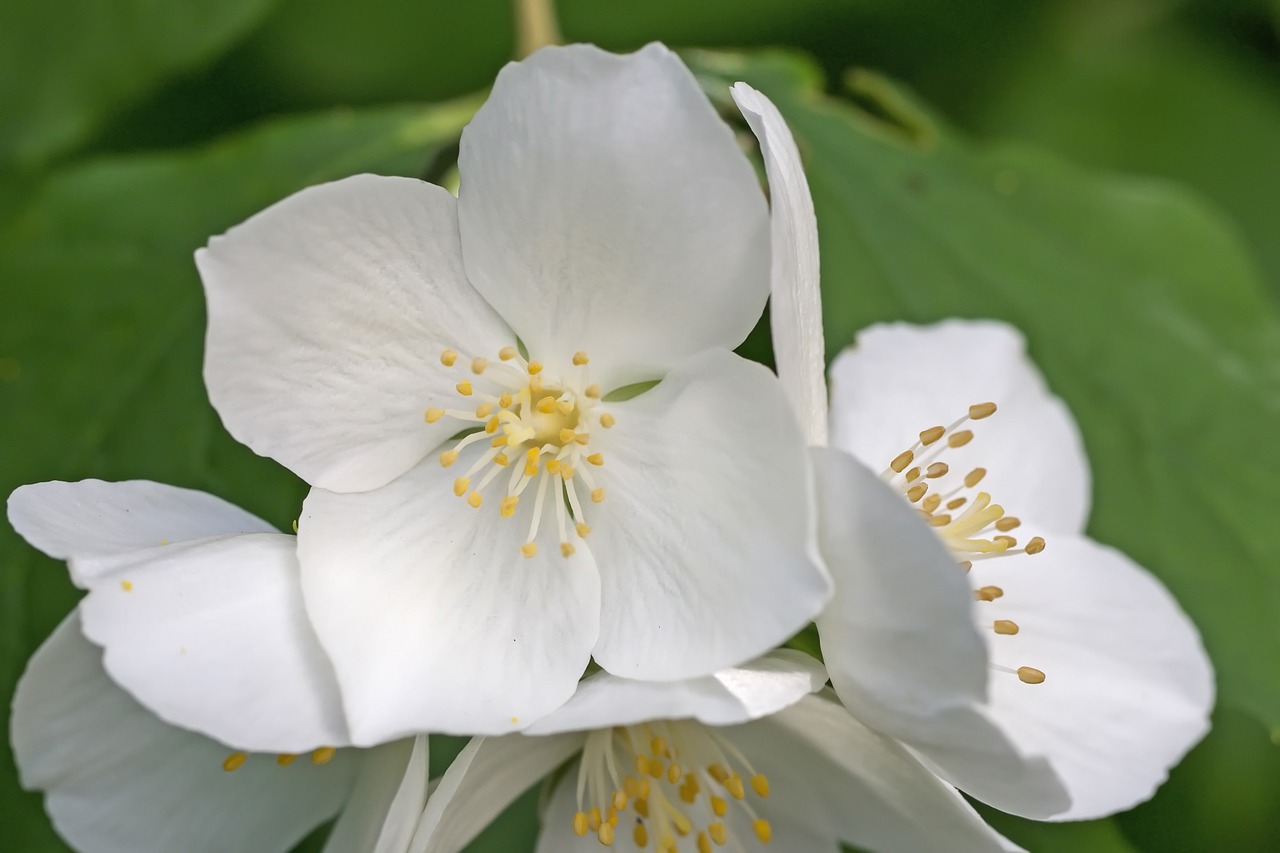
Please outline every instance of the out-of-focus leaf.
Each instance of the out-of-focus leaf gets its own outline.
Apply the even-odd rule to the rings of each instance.
[[[822,241],[826,338],[832,350],[848,344],[859,327],[885,320],[934,321],[948,316],[993,317],[1010,321],[1028,333],[1032,354],[1081,423],[1093,466],[1095,493],[1092,534],[1125,550],[1163,579],[1199,624],[1218,669],[1222,700],[1250,711],[1272,726],[1280,725],[1280,669],[1259,662],[1280,659],[1280,526],[1275,523],[1275,473],[1280,470],[1280,446],[1273,441],[1280,418],[1280,324],[1241,242],[1222,219],[1170,184],[1096,174],[1026,149],[977,150],[891,83],[866,74],[851,79],[863,109],[825,97],[814,85],[814,71],[794,58],[770,54],[758,56],[700,55],[693,59],[715,79],[709,90],[722,99],[726,81],[744,78],[774,98],[799,138],[814,196]],[[964,352],[938,367],[939,383],[964,366]]]
[[[0,116],[4,116],[4,133],[0,135],[0,163],[36,164],[78,143],[113,110],[152,89],[170,75],[193,69],[213,58],[252,28],[274,5],[276,0],[64,0],[55,4],[38,0],[8,0],[0,5]]]
[[[361,171],[418,175],[441,150],[447,150],[477,104],[469,100],[434,108],[401,108],[331,114],[279,122],[193,152],[100,161],[57,174],[33,192],[29,205],[0,228],[0,281],[4,282],[0,321],[0,399],[6,451],[0,455],[0,495],[26,482],[54,479],[152,479],[211,491],[238,503],[288,530],[305,490],[291,474],[230,440],[206,400],[200,373],[203,339],[203,297],[191,255],[206,239],[303,186]],[[76,597],[61,566],[28,548],[5,524],[0,529],[0,695],[9,697],[26,657],[70,608]],[[20,799],[7,743],[0,756],[0,849],[26,852],[60,849],[32,796]]]
[[[1136,849],[1125,837],[1118,825],[1112,820],[1103,820],[1060,824],[1038,822],[1011,816],[979,804],[978,808],[983,817],[998,831],[1028,851],[1041,853],[1136,853]]]
[[[1280,297],[1280,98],[1280,76],[1275,65],[1242,50],[1166,26],[1106,25],[1109,16],[1087,14],[1095,5],[1065,7],[1070,12],[1034,40],[1023,61],[995,85],[972,118],[984,132],[1027,139],[1092,165],[1171,177],[1191,185],[1217,203],[1236,220],[1264,267],[1274,295]]]

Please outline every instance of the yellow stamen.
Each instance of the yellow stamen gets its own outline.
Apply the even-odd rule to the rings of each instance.
[[[497,435],[490,441],[491,447],[495,448],[508,447],[513,447],[517,446],[521,443],[515,435]]]
[[[288,753],[282,753],[277,756],[276,761],[279,766],[286,767],[292,764],[296,758],[296,754]]]
[[[649,839],[647,830],[644,824],[637,822],[633,831],[633,839],[636,847],[643,849],[647,847]]]
[[[608,429],[615,425],[616,421],[615,417],[611,414],[606,412],[600,415],[599,421],[602,427]]]
[[[1025,547],[1025,552],[1029,555],[1033,555],[1042,552],[1045,548],[1046,544],[1044,539],[1038,536],[1032,538]]]
[[[947,439],[949,447],[957,448],[966,445],[973,439],[973,433],[969,430],[964,430],[951,434]]]
[[[528,373],[532,376],[539,374],[543,369],[543,365],[537,361],[529,361],[527,368]]]
[[[585,396],[591,399],[599,399],[602,395],[601,387],[597,384],[591,384],[584,391]]]
[[[587,459],[590,464],[597,466],[602,466],[604,463],[604,459],[602,453],[598,452],[587,456]]]
[[[576,525],[576,531],[580,538],[585,538],[591,533],[591,528],[585,523],[579,521]]]
[[[933,513],[938,509],[941,503],[941,496],[937,494],[933,494],[926,497],[921,506],[926,513]]]
[[[724,845],[727,840],[727,829],[723,823],[718,821],[710,824],[707,828],[708,833],[717,845]]]
[[[922,444],[926,446],[935,442],[941,438],[945,433],[945,428],[942,426],[935,426],[919,433],[919,437]]]
[[[243,752],[234,752],[227,756],[222,765],[223,770],[227,772],[233,772],[242,766],[247,759],[247,754]]]
[[[573,824],[573,829],[576,835],[583,838],[587,834],[588,828],[588,820],[587,815],[583,812],[579,811],[574,815]]]
[[[944,527],[951,523],[951,515],[946,514],[930,516],[929,521],[932,526],[939,527]]]
[[[120,583],[121,589],[126,592],[129,592],[133,590],[134,586],[132,582],[128,580],[122,580]]]
[[[494,408],[493,404],[489,402],[484,402],[474,411],[477,418],[487,418],[492,412]]]
[[[605,491],[603,487],[595,488],[591,493],[591,498],[593,502],[598,503],[602,502],[605,498]]]
[[[744,798],[745,794],[745,788],[741,776],[735,773],[724,783],[726,788],[734,798],[740,800]]]
[[[451,349],[445,349],[440,356],[440,360],[443,365],[447,367],[453,366],[458,357],[457,352]]]
[[[552,458],[546,462],[545,469],[549,474],[555,474],[559,472],[562,464],[561,460]]]
[[[453,486],[454,495],[461,497],[466,493],[470,483],[470,478],[466,477],[460,477],[455,479]]]
[[[504,409],[511,406],[514,398],[510,392],[504,392],[499,399],[499,407]]]
[[[574,554],[576,550],[574,545],[569,542],[560,542],[560,549],[562,556],[567,559]]]
[[[473,491],[468,495],[467,500],[468,504],[473,508],[480,508],[483,499],[481,494]]]
[[[996,521],[995,524],[996,529],[1002,532],[1006,532],[1020,526],[1020,519],[1012,516],[1006,516]]]
[[[1019,631],[1019,627],[1015,622],[1008,620],[996,620],[993,624],[995,633],[1005,635],[1016,635]]]
[[[711,853],[712,849],[711,841],[710,840],[705,832],[700,832],[697,837],[697,847],[698,853]]]
[[[499,350],[499,358],[503,361],[510,361],[517,355],[517,351],[515,347],[511,346],[506,346]]]
[[[576,351],[572,359],[574,365],[579,366],[585,365],[589,363],[589,359],[587,355],[584,351]]]
[[[1039,684],[1044,682],[1046,677],[1042,671],[1028,666],[1018,667],[1017,674],[1022,683],[1033,684]]]
[[[572,478],[575,472],[572,466],[568,465],[562,465],[561,470],[561,477],[566,481]]]
[[[602,815],[598,807],[592,807],[588,812],[588,824],[591,830],[594,831],[598,830],[603,823]]]
[[[960,508],[967,502],[967,498],[963,497],[959,497],[947,502],[946,507],[950,510],[955,510]]]
[[[322,747],[313,751],[310,758],[313,764],[318,765],[323,765],[329,763],[334,757],[337,751],[332,747]]]
[[[496,416],[493,416],[486,422],[484,430],[486,434],[495,434],[500,424],[500,419]]]
[[[458,455],[457,451],[450,450],[440,454],[439,461],[442,467],[449,467],[457,461]]]
[[[1003,596],[1003,590],[997,586],[985,586],[975,591],[975,595],[978,600],[985,601],[993,601]]]
[[[946,463],[936,462],[928,466],[926,473],[926,477],[930,479],[936,479],[946,475],[949,471],[949,467]]]
[[[896,473],[902,473],[907,467],[914,459],[913,451],[907,450],[898,455],[890,464],[890,468]]]
[[[926,494],[928,487],[925,483],[920,483],[910,488],[906,494],[909,500],[913,503],[917,502]]]
[[[975,468],[965,476],[964,481],[965,486],[971,488],[975,487],[983,478],[987,472],[985,468]]]
[[[499,453],[494,457],[493,462],[501,467],[506,467],[510,464],[510,460],[505,453]]]
[[[424,418],[425,422],[429,424],[433,424],[439,421],[444,415],[444,411],[439,408],[428,408],[425,413]]]
[[[998,406],[993,402],[985,402],[987,403],[976,404],[969,407],[969,415],[970,419],[977,420],[983,419],[990,416],[996,412]]]
[[[567,444],[573,441],[576,437],[576,433],[573,429],[564,428],[559,431],[559,438],[562,444]]]
[[[488,360],[482,357],[475,357],[471,363],[471,372],[476,375],[482,375],[487,366]]]
[[[518,496],[513,495],[509,495],[501,499],[500,506],[500,516],[504,518],[510,518],[514,513],[519,500]]]
[[[710,799],[713,812],[717,817],[724,817],[727,812],[727,800],[717,795],[712,795]]]
[[[458,393],[463,396],[469,396],[473,394],[473,389],[470,381],[465,380],[458,383],[455,387]]]
[[[605,846],[611,846],[614,839],[614,828],[612,824],[605,822],[598,828],[597,836],[600,843]]]
[[[759,797],[764,798],[768,797],[770,790],[767,778],[764,774],[756,774],[751,779],[751,785],[753,790]]]
[[[521,554],[527,558],[531,558],[535,556],[537,552],[537,546],[535,542],[529,542],[522,545],[520,548]]]
[[[762,844],[769,844],[772,838],[772,829],[769,820],[758,818],[753,821],[753,830],[756,836]]]

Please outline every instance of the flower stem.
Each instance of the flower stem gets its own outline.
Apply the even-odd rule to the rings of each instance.
[[[554,0],[514,0],[517,33],[516,44],[516,55],[518,59],[526,57],[541,47],[562,42],[556,20]]]

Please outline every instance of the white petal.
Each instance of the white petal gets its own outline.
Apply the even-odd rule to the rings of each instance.
[[[453,494],[452,481],[470,463],[467,453],[448,471],[431,459],[385,487],[370,493],[343,495],[314,489],[306,500],[300,522],[299,547],[307,609],[336,670],[355,743],[369,744],[420,731],[491,734],[513,731],[560,705],[573,693],[599,631],[599,579],[587,548],[565,560],[553,544],[530,559],[521,555],[529,514],[501,519],[494,495],[478,510]],[[543,528],[555,526],[544,517]]]
[[[497,738],[473,738],[450,766],[432,792],[408,853],[454,853],[462,849],[518,796],[583,748],[584,737],[572,734],[534,737],[516,734]]]
[[[31,659],[14,698],[12,732],[14,751],[24,787],[46,791],[46,807],[63,839],[85,853],[135,853],[146,850],[220,853],[226,851],[282,853],[338,810],[349,793],[356,765],[349,751],[341,751],[328,763],[319,767],[302,757],[286,768],[278,765],[274,756],[253,755],[234,773],[222,770],[231,750],[211,740],[164,724],[112,683],[102,669],[98,649],[82,638],[75,615],[65,620]]]
[[[695,677],[752,659],[785,640],[815,616],[830,595],[830,583],[812,554],[812,498],[803,440],[775,377],[764,368],[724,351],[708,351],[679,366],[651,391],[609,408],[618,418],[615,427],[592,434],[592,447],[601,449],[606,462],[596,475],[607,495],[604,501],[587,507],[586,517],[593,530],[590,543],[601,571],[603,611],[596,660],[607,670],[623,677],[664,680]]]
[[[1068,804],[1059,780],[1043,760],[1021,753],[989,720],[983,710],[987,692],[987,651],[974,627],[971,586],[938,538],[902,497],[892,492],[858,461],[836,449],[813,449],[820,516],[819,530],[823,556],[835,582],[834,599],[817,621],[824,656],[834,687],[844,703],[863,722],[921,752],[941,775],[967,792],[998,807],[1051,814]]]
[[[836,359],[831,369],[832,443],[852,453],[877,472],[916,441],[919,432],[934,426],[946,426],[967,414],[970,405],[991,401],[1000,407],[994,416],[968,425],[976,437],[965,447],[947,449],[943,458],[957,478],[978,466],[989,471],[981,486],[1012,515],[1032,520],[1050,531],[1083,532],[1088,511],[1090,484],[1088,465],[1079,431],[1062,401],[1047,390],[1042,376],[1027,356],[1023,337],[1009,326],[991,321],[950,320],[931,326],[892,324],[872,327],[860,333],[855,344]]]
[[[607,672],[599,672],[584,680],[570,700],[525,730],[532,735],[632,725],[652,720],[696,719],[711,725],[725,725],[742,722],[775,713],[825,686],[827,672],[818,661],[798,651],[780,649],[747,664],[695,679],[665,682],[637,681],[618,677]]]
[[[770,321],[776,365],[785,391],[797,413],[807,443],[816,447],[827,444],[827,391],[825,381],[825,347],[823,334],[817,223],[812,200],[796,143],[781,114],[767,97],[741,81],[731,88],[734,99],[759,141],[769,181],[771,204],[772,255]]]
[[[204,373],[211,400],[231,434],[261,455],[273,457],[311,484],[345,492],[377,488],[407,470],[455,429],[447,419],[429,427],[422,417],[434,398],[449,398],[457,378],[443,368],[438,358],[446,347],[469,356],[490,355],[513,340],[493,311],[471,287],[462,268],[455,201],[445,189],[412,179],[361,175],[298,192],[211,241],[196,257],[207,296],[209,320]]]
[[[309,624],[302,602],[294,537],[276,533],[256,533],[174,545],[120,558],[110,572],[97,577],[81,607],[86,637],[105,648],[105,667],[117,682],[162,719],[249,751],[300,752],[322,746],[341,746],[348,742],[336,680]]]
[[[1045,755],[1066,784],[1073,800],[1070,810],[1054,816],[1056,820],[1090,819],[1121,811],[1149,798],[1174,764],[1207,732],[1214,695],[1213,673],[1194,626],[1159,581],[1122,554],[1083,537],[1055,536],[1041,554],[974,564],[982,582],[1001,586],[1005,596],[983,607],[990,619],[1012,619],[1021,628],[1016,636],[990,636],[992,661],[1013,668],[1028,665],[1044,671],[1047,680],[1037,685],[1022,684],[1016,676],[992,673],[992,716],[1023,750]]]
[[[780,823],[773,834],[777,844],[785,821],[805,828],[815,835],[878,851],[995,851],[1004,849],[1004,840],[986,825],[951,787],[937,779],[899,744],[864,727],[836,703],[810,696],[779,714],[723,732],[770,781],[769,799],[752,803],[765,817]]]
[[[428,739],[425,734],[414,738],[397,741],[363,752],[352,797],[326,841],[325,853],[349,853],[354,850],[372,853],[403,853],[407,848],[426,803],[428,776]]]
[[[746,157],[680,60],[662,45],[652,44],[634,54],[618,57],[588,45],[546,48],[500,72],[489,99],[461,135],[459,212],[466,271],[475,285],[517,331],[534,358],[566,366],[576,349],[592,355],[593,376],[608,388],[657,377],[687,356],[712,346],[732,348],[742,341],[760,317],[768,294],[768,220],[763,194]]]
[[[145,481],[105,482],[97,479],[74,482],[51,481],[18,487],[8,499],[8,518],[14,529],[32,545],[52,557],[69,560],[73,582],[82,587],[113,565],[113,557],[177,542],[229,534],[273,531],[272,526],[242,509],[206,493]]]

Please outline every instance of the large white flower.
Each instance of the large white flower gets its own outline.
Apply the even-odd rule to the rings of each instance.
[[[326,853],[403,853],[426,801],[426,737],[389,743],[370,750],[323,749],[306,756],[247,754],[197,734],[164,723],[115,684],[103,671],[101,650],[81,636],[78,613],[71,614],[33,655],[15,693],[11,723],[14,755],[24,788],[45,792],[45,806],[59,834],[80,853],[222,853],[285,853],[319,824],[342,812],[325,848]]]
[[[233,436],[285,464],[314,486],[300,518],[299,547],[307,609],[338,676],[355,742],[371,743],[419,730],[501,733],[517,728],[567,700],[591,655],[610,672],[644,680],[697,676],[746,660],[777,644],[820,610],[830,585],[811,556],[811,488],[800,435],[774,376],[730,352],[756,323],[768,295],[769,245],[765,202],[751,167],[685,67],[664,47],[652,45],[627,57],[588,47],[549,48],[506,68],[461,139],[459,198],[417,180],[363,176],[304,190],[214,240],[196,256],[210,307],[205,376],[213,402]],[[659,384],[632,398],[612,392],[656,380]]]
[[[837,853],[845,843],[879,851],[991,851],[1003,849],[1003,842],[956,793],[898,744],[858,724],[837,702],[812,694],[826,682],[821,665],[798,652],[781,651],[741,667],[693,680],[661,683],[632,681],[601,672],[584,680],[573,699],[522,734],[473,739],[435,786],[409,850],[413,853],[456,853],[523,790],[568,762],[564,772],[555,775],[543,811],[538,853],[615,849],[706,853],[713,849]]]
[[[740,83],[734,93],[760,139],[771,181],[775,235],[774,301],[789,308],[772,316],[775,351],[786,389],[813,449],[822,555],[837,585],[834,599],[818,621],[824,655],[836,692],[859,720],[902,741],[956,787],[1005,811],[1035,818],[1080,819],[1111,814],[1150,797],[1168,771],[1206,732],[1214,693],[1212,672],[1195,628],[1161,584],[1129,559],[1083,535],[1089,504],[1089,470],[1076,425],[1027,358],[1020,335],[1002,324],[953,321],[935,327],[887,326],[868,331],[833,365],[832,447],[827,449],[816,221],[794,141],[773,104]]]

